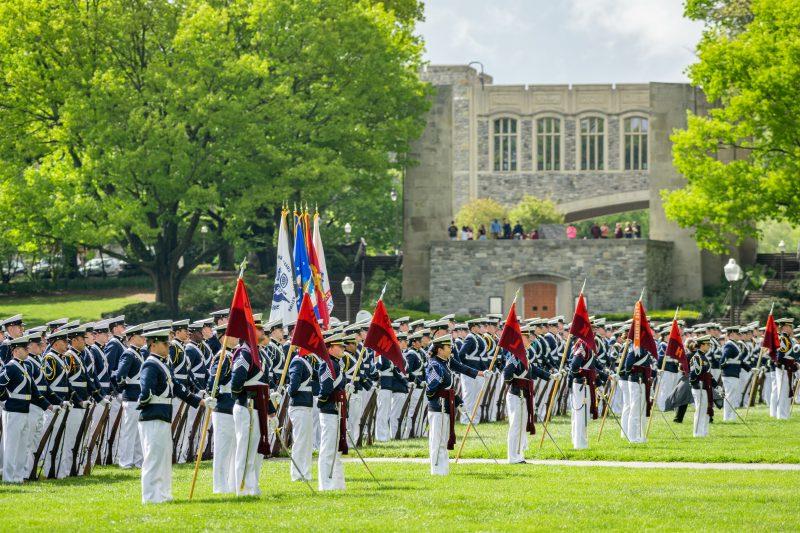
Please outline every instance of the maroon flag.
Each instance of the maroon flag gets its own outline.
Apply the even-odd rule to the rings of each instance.
[[[689,374],[689,365],[683,342],[681,336],[677,320],[673,320],[665,355],[678,360],[682,371],[687,375]]]
[[[498,342],[499,346],[505,349],[522,362],[524,369],[528,368],[528,361],[526,349],[524,345],[523,338],[516,313],[515,301],[509,310],[501,336]]]
[[[308,293],[304,293],[303,298],[292,337],[291,344],[306,351],[301,351],[301,356],[310,353],[315,354],[326,362],[333,376],[336,376],[333,365],[323,338],[323,336],[314,311],[314,306]]]
[[[762,349],[767,349],[770,357],[774,363],[778,361],[778,351],[780,347],[780,339],[775,321],[772,313],[769,314],[765,329],[764,337],[762,341]]]
[[[587,350],[592,351],[596,350],[595,340],[595,336],[591,326],[587,308],[583,294],[582,292],[579,297],[569,332],[571,335],[576,337],[583,341],[586,346]]]
[[[657,346],[654,335],[647,320],[646,311],[641,301],[637,301],[634,312],[633,320],[633,324],[628,333],[628,339],[633,341],[633,345],[635,349],[643,349],[647,351],[653,356],[657,356],[658,352]]]
[[[238,278],[233,299],[231,304],[226,331],[226,336],[235,337],[244,341],[249,347],[253,363],[257,368],[261,369],[261,359],[259,355],[257,336],[250,302],[245,283],[241,277]]]
[[[402,372],[406,373],[405,361],[389,317],[382,300],[378,300],[363,346],[373,349],[376,353],[389,359]]]

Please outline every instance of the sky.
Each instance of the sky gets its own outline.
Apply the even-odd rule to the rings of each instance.
[[[479,60],[496,84],[687,82],[686,67],[695,61],[694,48],[701,35],[702,24],[682,18],[682,0],[425,0],[425,21],[418,26],[426,42],[426,59],[432,64],[465,64]]]

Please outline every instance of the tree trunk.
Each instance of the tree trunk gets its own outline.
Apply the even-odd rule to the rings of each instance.
[[[77,260],[78,254],[77,247],[70,245],[62,245],[63,277],[66,278],[72,279],[78,276],[79,272]]]
[[[172,317],[177,317],[180,312],[178,298],[180,287],[182,280],[174,272],[164,269],[159,269],[151,275],[156,289],[156,302],[166,305]]]
[[[219,254],[219,262],[218,271],[232,271],[236,269],[234,258],[234,249],[233,245],[225,241]]]

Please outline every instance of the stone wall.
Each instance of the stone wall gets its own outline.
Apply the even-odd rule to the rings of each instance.
[[[586,294],[590,313],[627,312],[638,298],[643,287],[647,287],[645,302],[648,308],[661,308],[670,305],[672,243],[646,240],[526,240],[522,241],[444,241],[432,243],[430,252],[431,266],[430,305],[432,313],[483,314],[488,312],[489,298],[502,297],[504,310],[508,307],[515,291],[527,282],[541,280],[551,281],[558,284],[557,314],[570,315],[583,280],[587,280]]]

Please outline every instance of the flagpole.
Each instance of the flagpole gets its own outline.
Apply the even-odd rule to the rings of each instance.
[[[203,429],[201,433],[190,490],[189,497],[190,501],[192,499],[195,487],[200,464],[205,447],[206,439],[211,419],[211,411],[206,407],[204,407],[205,412],[204,417]],[[227,349],[227,327],[226,332],[222,340],[222,345],[218,355],[218,363],[210,396],[212,399],[216,396],[218,389],[225,353]],[[241,263],[237,282],[242,279],[247,262],[245,258]]]
[[[615,395],[618,386],[619,376],[630,346],[630,338],[626,336],[626,340],[623,349],[623,351],[619,359],[616,372],[617,376],[612,385],[612,387],[607,396],[607,401],[604,406],[604,411],[599,430],[598,437],[598,444],[601,438],[604,426],[608,413],[608,411]],[[643,299],[645,288],[643,288],[638,301],[640,303]]]
[[[469,418],[468,424],[463,438],[455,459],[455,463],[457,464],[459,460],[469,433],[473,425],[473,421],[475,417],[486,387],[488,381],[484,379],[483,383],[473,406],[472,412]],[[500,344],[499,339],[495,346],[494,353],[488,368],[490,373],[493,369],[499,352]],[[519,288],[515,295],[510,308],[515,310],[515,305],[519,292]]]
[[[658,397],[660,389],[663,379],[663,375],[665,368],[667,356],[665,351],[664,355],[656,384],[655,392],[654,397],[656,405],[655,407],[659,409],[658,404]],[[653,418],[654,418],[651,411],[651,415],[648,419],[648,423],[645,435],[646,439],[649,435],[652,424]],[[678,315],[680,307],[676,307],[673,323],[677,320]]]
[[[755,384],[759,377],[760,376],[756,375],[751,383],[750,392],[748,396],[748,400],[744,419],[745,421],[749,413],[750,407],[753,402],[753,394],[755,390]],[[765,349],[763,345],[763,339],[762,342],[762,346],[759,355],[756,368],[754,372],[757,374],[760,372],[761,363]],[[773,315],[774,307],[774,300],[773,300],[768,319]]]

